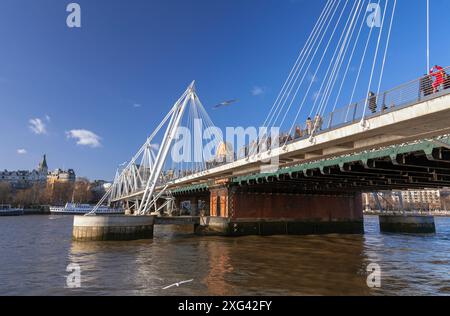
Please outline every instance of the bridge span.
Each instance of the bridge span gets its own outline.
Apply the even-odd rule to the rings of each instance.
[[[392,152],[391,156],[397,150],[404,151],[405,148],[415,148],[420,145],[445,148],[450,146],[433,138],[450,134],[450,90],[445,92],[415,103],[401,106],[373,115],[368,116],[363,125],[359,120],[350,122],[336,128],[320,132],[312,138],[305,138],[285,145],[279,148],[264,152],[175,180],[157,188],[157,190],[168,189],[176,191],[185,187],[199,186],[220,179],[241,179],[254,178],[255,174],[260,174],[264,177],[282,173],[295,167],[319,165],[324,164],[326,160],[331,161],[344,161],[346,156],[354,154],[358,157],[366,155],[371,152]],[[144,189],[112,200],[115,202],[143,196]],[[268,165],[266,161],[278,161],[279,163],[274,172],[269,171],[275,166]],[[412,141],[414,146],[409,145]]]

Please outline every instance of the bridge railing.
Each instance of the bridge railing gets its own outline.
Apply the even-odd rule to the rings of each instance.
[[[322,118],[323,123],[317,132],[331,130],[347,124],[356,122],[363,119],[387,113],[433,98],[450,93],[450,74],[450,66],[431,75],[424,76],[379,94],[372,94],[364,99],[328,114]]]

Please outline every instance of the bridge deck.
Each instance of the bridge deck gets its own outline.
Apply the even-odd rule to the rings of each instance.
[[[261,161],[267,161],[279,156],[281,168],[357,153],[366,150],[374,149],[392,145],[400,144],[441,135],[450,134],[450,95],[448,90],[435,95],[421,102],[409,104],[367,117],[365,127],[359,121],[346,124],[331,130],[324,131],[315,136],[312,143],[309,139],[304,139],[291,143],[286,146],[248,158],[240,160],[176,180],[168,184],[170,189],[196,184],[195,185],[218,179],[244,176],[259,173],[264,165]],[[124,200],[141,196],[143,191],[120,198]]]

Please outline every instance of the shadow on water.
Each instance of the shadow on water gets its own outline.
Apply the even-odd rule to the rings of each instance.
[[[27,217],[6,220],[0,219],[0,281],[2,285],[0,294],[59,295],[276,295],[416,295],[449,294],[450,274],[450,219],[437,219],[438,234],[422,236],[380,234],[376,217],[366,217],[366,234],[362,236],[338,235],[308,236],[244,237],[240,238],[200,237],[192,235],[192,227],[157,226],[153,241],[84,243],[71,241],[72,218]],[[79,264],[81,271],[81,289],[65,289],[67,274],[66,268],[69,263]],[[366,267],[373,262],[380,265],[382,274],[382,287],[375,290],[368,288]],[[167,286],[181,281],[194,279],[188,283],[162,290]]]

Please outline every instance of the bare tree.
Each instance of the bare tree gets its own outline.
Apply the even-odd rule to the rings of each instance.
[[[79,203],[90,203],[92,199],[93,195],[90,182],[88,180],[82,179],[78,179],[74,186],[73,198],[74,202]]]
[[[0,204],[10,204],[12,201],[12,188],[10,184],[5,182],[0,182]]]
[[[68,202],[72,200],[73,190],[74,185],[71,183],[54,183],[51,187],[51,195],[50,204],[55,205],[63,205]]]
[[[100,199],[104,192],[97,192],[95,184],[91,183],[88,179],[80,178],[74,183],[62,182],[58,182],[46,185],[47,184],[36,184],[26,189],[14,190],[9,183],[4,182],[0,182],[0,204],[15,204],[16,206],[29,207],[33,207],[45,205],[63,205],[68,202],[72,201],[76,203],[85,203],[90,204],[95,203]]]

